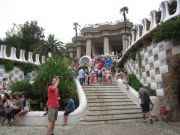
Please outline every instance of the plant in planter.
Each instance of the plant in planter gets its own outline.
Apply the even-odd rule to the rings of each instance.
[[[41,98],[42,101],[45,105],[47,98],[47,89],[49,85],[52,81],[52,78],[55,76],[60,76],[60,78],[58,88],[60,95],[61,99],[60,102],[61,106],[60,110],[63,110],[66,105],[66,101],[64,100],[67,96],[68,95],[75,100],[76,106],[78,103],[77,94],[75,81],[74,81],[72,72],[70,70],[68,67],[68,65],[64,59],[62,58],[51,58],[47,60],[46,63],[42,64],[37,72],[37,76],[34,81],[33,85],[33,89],[32,91],[38,95],[37,97]]]
[[[180,35],[180,18],[175,18],[166,22],[162,22],[157,28],[157,32],[155,34],[156,41],[161,41],[167,39],[179,39]]]

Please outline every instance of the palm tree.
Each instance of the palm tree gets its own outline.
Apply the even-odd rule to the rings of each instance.
[[[48,54],[48,53],[52,53],[53,56],[63,56],[64,52],[65,52],[65,48],[63,44],[64,43],[55,38],[55,36],[51,34],[49,34],[46,41],[45,40],[44,44],[40,46],[37,50],[37,52],[40,52],[40,54],[44,54],[47,58]]]
[[[126,31],[126,24],[127,20],[126,15],[128,12],[128,7],[124,6],[126,7],[122,7],[120,10],[120,12],[123,16],[125,25],[125,33]]]
[[[77,30],[79,26],[80,28],[80,25],[76,22],[73,23],[74,27],[73,29],[75,30],[76,40],[77,42],[77,33],[78,35]]]

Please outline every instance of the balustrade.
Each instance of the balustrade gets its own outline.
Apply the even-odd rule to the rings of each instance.
[[[41,62],[40,61],[40,56],[39,54],[35,54],[35,63],[33,60],[33,54],[32,52],[28,52],[28,60],[26,60],[25,56],[25,52],[24,50],[20,50],[19,60],[17,57],[16,53],[16,49],[15,47],[11,47],[11,50],[10,57],[7,57],[6,51],[6,47],[5,45],[1,45],[0,48],[0,58],[3,59],[18,61],[23,62],[27,62],[32,63],[38,65],[42,64],[41,63],[45,63],[45,56],[41,56]],[[50,57],[53,55],[50,53],[48,53],[48,57]]]
[[[119,59],[122,60],[126,54],[128,50],[132,49],[130,48],[136,45],[138,41],[145,37],[145,36],[149,34],[157,27],[158,23],[167,21],[175,17],[176,17],[180,16],[180,0],[175,0],[177,1],[177,5],[176,10],[174,14],[168,14],[170,13],[169,9],[170,10],[168,1],[164,1],[160,3],[160,8],[159,8],[161,13],[160,16],[159,15],[157,11],[153,10],[150,13],[150,22],[148,19],[144,18],[142,21],[142,24],[144,25],[139,24],[135,27],[137,27],[137,32],[133,31],[131,33],[132,40],[128,40],[130,41],[130,45],[128,45],[129,47],[127,48],[127,45],[123,44],[123,54],[122,58]],[[161,18],[158,18],[159,16]],[[123,40],[125,40],[124,38]],[[158,21],[159,20],[161,21]]]

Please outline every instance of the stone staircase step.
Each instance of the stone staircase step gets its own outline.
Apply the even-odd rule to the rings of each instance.
[[[90,94],[88,93],[98,94],[103,93],[101,94],[105,93],[108,94],[115,93],[120,94],[118,93],[123,93],[124,95],[124,92],[120,91],[110,91],[112,90],[106,91],[102,91],[104,90],[99,91],[93,90],[94,91],[91,90],[89,91],[85,91],[85,93]]]
[[[142,117],[141,113],[137,112],[139,113],[128,113],[114,114],[108,114],[100,115],[102,114],[98,115],[86,115],[85,120],[90,120],[88,119],[92,120],[96,120],[99,119],[97,120],[101,119],[103,120],[110,119],[117,119],[121,118],[125,119],[130,117],[131,118],[141,117],[142,119]]]
[[[94,108],[96,107],[92,108],[93,107],[89,108],[89,111],[106,111],[119,110],[126,110],[137,109],[141,109],[135,106],[133,107],[128,107],[118,108],[116,107],[112,108],[114,107],[110,108]]]
[[[120,100],[117,100],[113,101],[86,101],[89,103],[87,104],[92,103],[113,103],[118,102],[116,103],[123,102],[128,102],[132,103],[132,101],[130,100],[124,100],[118,101]]]
[[[98,91],[105,90],[117,90],[122,91],[117,87],[118,88],[114,87],[88,87],[90,88],[85,88],[84,91],[89,90],[100,90]]]
[[[136,119],[142,119],[142,116],[138,114],[136,115],[137,114],[129,116],[127,115],[121,115],[113,117],[109,117],[105,116],[106,117],[101,116],[103,117],[97,116],[99,117],[94,117],[90,118],[88,117],[80,121],[92,122],[93,120],[94,122],[99,121],[108,121],[121,120]]]
[[[82,88],[86,90],[99,89],[97,90],[106,89],[119,89],[120,91],[120,88],[118,87],[105,87],[101,86],[103,87],[84,87]]]
[[[142,119],[126,119],[124,120],[120,119],[122,120],[118,120],[106,121],[84,121],[86,122],[82,121],[79,123],[82,125],[97,125],[110,124],[115,124],[124,123],[128,123],[137,122],[135,123],[140,122],[142,122]]]
[[[97,103],[99,104],[95,103],[88,104],[88,107],[101,107],[105,106],[103,107],[116,106],[132,106],[137,104],[131,103],[122,103],[124,102],[120,103],[122,102],[115,104],[117,103],[113,103],[109,102],[111,103]]]
[[[87,107],[91,110],[106,110],[106,109],[108,110],[113,109],[111,110],[116,109],[121,109],[119,110],[126,109],[132,109],[136,108],[141,109],[137,107],[139,106],[134,105],[130,105],[128,106],[105,106],[99,107],[95,107],[91,106],[93,107]]]
[[[88,102],[92,102],[90,101],[95,102],[133,102],[131,100],[127,98],[125,99],[119,99],[121,98],[115,99],[110,98],[112,99],[100,99],[96,98],[98,99],[88,100]]]
[[[121,110],[107,111],[90,111],[85,115],[88,116],[92,116],[107,115],[112,115],[127,114],[141,114],[141,110],[139,109],[133,109],[131,110]]]
[[[87,97],[90,96],[128,96],[124,93],[122,92],[118,93],[120,92],[116,93],[117,92],[109,93],[101,93],[103,92],[99,93],[90,93],[92,92],[88,93],[88,91],[86,95]]]
[[[115,100],[118,99],[116,100],[123,99],[130,99],[126,96],[122,96],[114,97],[108,96],[110,97],[99,97],[98,96],[98,100],[108,100],[106,99],[111,100],[111,99]],[[89,101],[94,100],[96,100],[97,98],[97,97],[87,97],[87,98]]]
[[[107,87],[105,88],[112,87],[118,87],[117,83],[116,85],[110,85],[98,84],[94,84],[92,85],[85,85],[81,86],[84,88],[88,88],[88,87],[92,88],[97,87]]]

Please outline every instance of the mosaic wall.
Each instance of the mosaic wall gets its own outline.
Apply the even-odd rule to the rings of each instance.
[[[166,62],[166,58],[176,54],[179,54],[180,52],[180,44],[175,45],[173,41],[162,41],[164,42],[156,43],[150,43],[143,46],[140,50],[141,58],[142,62],[141,67],[141,77],[139,73],[140,72],[139,68],[140,69],[138,64],[137,61],[129,60],[126,62],[125,67],[125,68],[128,72],[133,73],[135,74],[142,84],[148,85],[152,86],[150,87],[157,90],[156,91],[157,95],[162,96],[163,96],[163,85],[162,76],[163,74],[168,72],[168,66]]]
[[[6,73],[3,65],[0,65],[0,88],[1,86],[3,77],[4,78],[9,78],[11,75],[11,78],[13,81],[20,80],[18,81],[23,80],[24,76],[24,72],[19,69],[19,68],[16,67],[15,66],[13,70],[7,73],[7,71]],[[35,78],[36,74],[35,72],[30,72],[32,73],[29,73],[31,80],[33,80]]]

